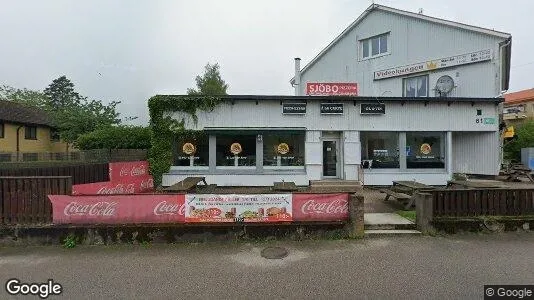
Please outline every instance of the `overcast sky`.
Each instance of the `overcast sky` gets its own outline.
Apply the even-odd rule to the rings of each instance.
[[[0,83],[20,88],[42,90],[55,78],[64,75],[71,79],[81,94],[105,102],[116,100],[122,101],[121,110],[124,116],[131,115],[139,116],[141,122],[148,122],[146,100],[154,94],[184,94],[189,87],[194,87],[194,79],[208,62],[220,64],[223,78],[229,85],[229,94],[293,94],[289,81],[294,72],[293,57],[302,57],[302,67],[307,63],[365,10],[372,1],[354,0],[276,0],[262,1],[240,0],[135,0],[62,0],[0,0]],[[415,12],[422,7],[425,15],[443,18],[511,33],[513,37],[511,83],[510,92],[534,87],[534,56],[530,54],[534,48],[533,30],[534,26],[534,0],[493,1],[489,0],[455,0],[439,1],[417,0],[379,0],[375,3]]]

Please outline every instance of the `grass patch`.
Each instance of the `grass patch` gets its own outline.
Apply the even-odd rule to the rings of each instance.
[[[415,210],[411,210],[405,211],[401,210],[396,212],[397,214],[405,218],[415,222],[416,218],[416,212]]]

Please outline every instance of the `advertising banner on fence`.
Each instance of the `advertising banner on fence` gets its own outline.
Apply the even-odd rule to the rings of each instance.
[[[345,193],[341,194],[293,194],[293,221],[342,221],[348,219],[348,194]]]
[[[87,184],[72,185],[72,195],[90,195],[113,194],[125,194],[146,193],[154,191],[153,177],[148,172],[148,161],[135,161],[133,162],[126,162],[110,163],[109,166],[110,181],[106,182],[99,182]]]
[[[110,172],[110,182],[121,182],[130,180],[136,178],[142,177],[149,176],[149,166],[147,161],[135,161],[131,162],[117,162],[109,164]]]
[[[128,180],[130,181],[120,182],[100,182],[87,184],[73,185],[72,190],[72,195],[90,195],[113,194],[127,194],[146,193],[154,191],[154,185],[152,176],[149,175],[141,177]]]
[[[183,223],[185,220],[184,208],[184,195],[149,194],[132,196],[124,195],[86,196],[50,195],[48,196],[52,204],[54,224],[128,224],[151,223]]]
[[[292,221],[292,194],[257,194],[249,195],[227,194],[213,195],[215,194],[188,194],[185,198],[185,222],[275,222]]]

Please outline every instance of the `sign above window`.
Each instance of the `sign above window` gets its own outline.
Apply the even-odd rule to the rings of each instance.
[[[343,114],[343,103],[321,103],[320,110],[321,114]]]
[[[283,103],[283,114],[305,114],[306,112],[306,103]]]
[[[462,65],[486,61],[492,59],[492,49],[487,49],[460,55],[438,59],[405,66],[391,68],[374,72],[374,80],[377,80],[406,75],[416,73]]]
[[[385,114],[385,104],[375,103],[361,103],[360,106],[360,114]]]
[[[358,96],[358,87],[357,83],[312,83],[308,82],[306,86],[306,95],[337,95]]]

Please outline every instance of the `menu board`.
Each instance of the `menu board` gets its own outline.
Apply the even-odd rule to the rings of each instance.
[[[185,222],[277,222],[292,221],[292,194],[253,194],[249,195],[239,194],[187,194],[185,201]]]

